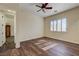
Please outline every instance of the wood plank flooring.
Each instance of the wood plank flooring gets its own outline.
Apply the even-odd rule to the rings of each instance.
[[[7,38],[6,37],[6,41],[0,48],[0,52],[1,52],[11,49],[15,48],[14,37],[12,36]]]
[[[0,55],[3,56],[79,56],[79,45],[77,44],[67,42],[58,40],[56,39],[54,39],[46,37],[44,37],[36,39],[23,42],[21,42],[21,47],[16,49],[17,48],[7,50],[3,52],[0,52]]]

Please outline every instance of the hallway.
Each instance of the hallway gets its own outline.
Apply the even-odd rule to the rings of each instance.
[[[7,39],[6,37],[6,41],[0,48],[0,52],[6,51],[6,50],[15,48],[14,37],[8,37]]]

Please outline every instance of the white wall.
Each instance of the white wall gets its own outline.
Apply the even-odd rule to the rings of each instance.
[[[43,35],[43,18],[37,16],[30,13],[29,11],[25,10],[20,10],[18,17],[19,15],[19,40],[22,41],[30,40],[30,39],[42,37]]]
[[[79,7],[75,8],[71,10],[61,13],[58,14],[53,16],[46,17],[46,19],[44,21],[44,34],[45,36],[57,39],[70,42],[77,43],[79,44]],[[51,32],[50,29],[50,23],[51,19],[57,18],[58,19],[63,17],[66,16],[67,18],[67,32],[61,33],[63,32]]]
[[[19,43],[18,42],[20,42],[32,39],[42,37],[43,35],[43,27],[44,29],[43,24],[43,18],[37,16],[32,14],[28,11],[26,10],[22,10],[20,8],[18,13],[16,14],[19,14],[15,16],[17,16],[16,21],[16,26],[17,24],[16,29],[17,27],[16,33],[17,37],[16,35],[16,41],[17,43],[16,46],[19,47]]]

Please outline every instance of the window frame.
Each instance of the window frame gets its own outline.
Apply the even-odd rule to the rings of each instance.
[[[51,23],[50,23],[50,31],[52,31],[52,32],[67,32],[67,17],[59,18],[59,19],[53,19],[53,20],[51,20],[50,22],[53,22],[53,26],[51,25]],[[66,19],[66,24],[65,25],[66,25],[66,28],[65,29],[66,31],[62,31],[62,21],[64,18]],[[58,20],[61,20],[61,31],[58,31],[58,29],[57,29],[58,27],[57,26],[58,26],[58,23],[57,24]],[[54,31],[54,21],[56,21],[56,31]],[[51,29],[52,28],[52,30]],[[52,28],[53,27],[53,28]]]

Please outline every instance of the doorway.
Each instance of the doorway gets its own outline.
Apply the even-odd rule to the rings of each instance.
[[[4,38],[4,41],[1,37],[0,39],[2,40],[0,43],[1,44],[0,47],[0,52],[2,50],[3,51],[8,49],[12,49],[15,48],[15,40],[14,42],[16,35],[16,12],[11,10],[5,9],[7,10],[1,10],[3,11],[0,10],[1,13],[0,16],[2,13],[3,17],[2,15],[2,20],[4,20],[2,25],[1,23],[0,26],[5,27],[1,29],[3,30],[1,33],[1,34]],[[2,42],[3,42],[3,43],[2,44]]]
[[[11,37],[11,25],[5,25],[5,34],[6,38]]]

